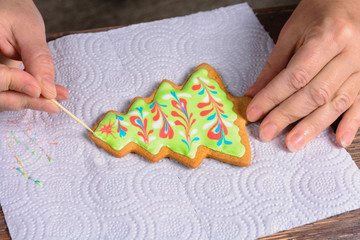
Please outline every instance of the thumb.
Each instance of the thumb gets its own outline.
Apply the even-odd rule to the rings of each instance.
[[[16,32],[17,47],[26,70],[29,73],[37,80],[41,88],[41,95],[46,98],[51,99],[56,98],[56,90],[54,80],[55,73],[54,72],[54,65],[52,56],[50,51],[47,45],[46,40],[44,28],[40,25],[38,28],[33,30],[25,29]]]

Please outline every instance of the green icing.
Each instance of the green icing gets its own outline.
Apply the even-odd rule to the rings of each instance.
[[[148,151],[153,154],[157,154],[164,145],[175,152],[190,158],[195,158],[198,146],[203,145],[213,150],[237,157],[242,157],[245,152],[245,147],[240,143],[239,128],[234,123],[238,115],[233,110],[233,103],[226,97],[226,93],[222,90],[216,81],[208,77],[208,71],[205,69],[200,69],[192,75],[181,91],[174,89],[168,82],[163,82],[158,89],[153,101],[149,105],[141,99],[134,102],[126,115],[117,115],[111,112],[106,114],[95,131],[94,135],[98,138],[107,143],[115,150],[120,150],[130,142],[134,142]]]

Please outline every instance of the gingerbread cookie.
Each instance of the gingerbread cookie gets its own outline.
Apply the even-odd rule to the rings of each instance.
[[[249,166],[251,158],[250,146],[245,126],[247,122],[245,112],[247,106],[250,101],[249,97],[234,97],[227,92],[221,78],[210,65],[203,63],[195,69],[181,87],[167,80],[163,80],[155,91],[147,98],[138,97],[133,100],[126,113],[110,111],[103,116],[93,128],[94,134],[90,132],[90,138],[98,145],[116,157],[122,157],[131,152],[135,152],[152,162],[156,162],[165,157],[169,157],[192,168],[198,167],[204,158],[208,157],[239,166]]]

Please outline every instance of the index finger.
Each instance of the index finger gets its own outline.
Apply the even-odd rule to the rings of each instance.
[[[17,29],[14,33],[18,45],[17,47],[22,59],[24,65],[27,72],[31,74],[38,82],[41,87],[41,95],[46,98],[51,99],[56,98],[56,90],[54,80],[55,73],[54,72],[54,65],[51,53],[47,45],[46,40],[45,34],[44,30],[40,28],[30,31],[28,29],[24,29],[20,28],[22,29]]]

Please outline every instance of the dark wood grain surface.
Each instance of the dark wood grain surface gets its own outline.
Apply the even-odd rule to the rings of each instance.
[[[262,238],[262,240],[279,239],[360,239],[360,209],[345,213],[320,221],[293,229],[281,232]],[[273,39],[275,42],[282,27],[293,11],[296,6],[290,6],[288,7],[282,7],[266,9],[255,10],[255,12],[260,21]],[[358,167],[360,167],[360,132],[358,132],[354,141],[351,146],[346,149],[351,155]],[[9,233],[4,216],[0,206],[0,239],[10,239]],[[80,32],[65,32],[61,33],[47,34],[48,40],[52,40],[69,34],[78,33]],[[81,32],[93,32],[111,29],[119,27],[120,26],[107,28],[95,29]]]

